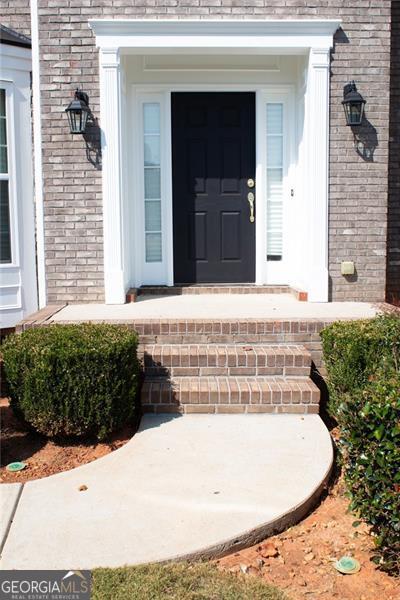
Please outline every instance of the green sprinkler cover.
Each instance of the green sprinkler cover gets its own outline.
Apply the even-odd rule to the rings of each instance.
[[[357,560],[352,557],[344,556],[334,563],[334,567],[340,572],[344,574],[351,574],[356,573],[361,569],[360,564]]]
[[[11,462],[13,463],[9,463],[6,467],[7,470],[11,472],[15,472],[23,470],[26,466],[26,464],[22,462]]]

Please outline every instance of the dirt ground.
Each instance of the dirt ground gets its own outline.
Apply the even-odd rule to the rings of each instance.
[[[352,527],[355,517],[347,512],[348,502],[340,475],[336,472],[336,478],[318,507],[304,520],[283,533],[245,550],[229,555],[217,561],[221,569],[246,573],[249,577],[254,576],[260,577],[286,591],[292,600],[311,600],[315,598],[323,600],[400,600],[400,581],[378,570],[371,561],[373,542],[366,525]],[[122,446],[133,436],[134,428],[128,428],[112,437],[107,443],[88,442],[83,444],[66,442],[60,443],[53,442],[28,430],[14,417],[6,399],[0,399],[1,427],[1,449],[0,482],[24,482],[71,469],[96,459]],[[354,556],[361,563],[361,570],[355,575],[342,575],[334,569],[333,562],[344,555]],[[10,473],[4,468],[8,463],[19,460],[26,462],[28,468],[18,473]]]
[[[129,426],[110,437],[107,442],[99,443],[94,440],[81,443],[74,441],[53,442],[31,431],[18,421],[9,407],[7,399],[3,398],[0,401],[0,424],[1,440],[0,463],[0,482],[6,483],[25,482],[51,475],[77,467],[101,457],[124,445],[134,435],[134,428]],[[6,470],[6,465],[16,461],[22,461],[28,465],[23,471],[11,473]]]
[[[373,541],[368,532],[368,527],[364,524],[354,529],[355,516],[347,512],[348,502],[342,482],[339,478],[317,508],[303,521],[282,533],[248,549],[227,556],[217,561],[220,568],[232,571],[242,571],[251,576],[258,576],[284,590],[292,600],[310,600],[314,599],[329,600],[400,600],[400,580],[379,571],[371,561]],[[337,572],[332,564],[343,555],[355,557],[361,564],[360,572],[352,575],[343,575]]]

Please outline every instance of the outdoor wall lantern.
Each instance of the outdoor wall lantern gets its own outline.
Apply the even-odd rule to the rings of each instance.
[[[65,110],[68,118],[71,134],[81,134],[85,133],[88,118],[91,114],[89,106],[89,98],[87,94],[77,88],[74,95],[74,98]]]
[[[357,90],[356,83],[352,81],[344,86],[342,103],[345,111],[347,126],[359,126],[362,122],[364,113],[364,109],[366,102],[362,96]]]

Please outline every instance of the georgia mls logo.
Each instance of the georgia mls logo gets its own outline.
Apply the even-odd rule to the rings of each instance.
[[[90,571],[80,571],[76,570],[64,571],[15,571],[9,570],[0,572],[0,587],[1,593],[0,600],[90,600],[90,588],[91,580]]]

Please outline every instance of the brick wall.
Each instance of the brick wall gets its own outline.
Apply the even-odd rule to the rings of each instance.
[[[387,300],[400,306],[400,2],[392,2],[392,24],[391,63],[390,110],[390,132],[389,155],[389,184],[388,207],[388,245],[387,282]]]
[[[89,18],[302,18],[342,18],[343,30],[336,37],[332,63],[330,150],[330,265],[332,300],[383,300],[385,291],[387,194],[390,30],[391,3],[387,0],[80,0],[63,3],[58,0],[39,0],[41,72],[42,76],[41,92],[43,113],[43,151],[48,292],[48,301],[96,301],[103,300],[101,171],[88,162],[83,139],[79,136],[73,139],[68,132],[63,111],[75,85],[81,86],[89,93],[92,110],[99,115],[98,58],[92,33],[86,25]],[[356,153],[350,128],[346,128],[341,104],[343,85],[353,77],[367,100],[367,117],[369,122],[361,131],[364,143],[369,147],[376,145],[372,161],[366,161]],[[347,280],[340,275],[340,263],[343,259],[356,261],[357,275]]]
[[[30,36],[30,0],[0,0],[0,23],[5,26],[25,35]]]

